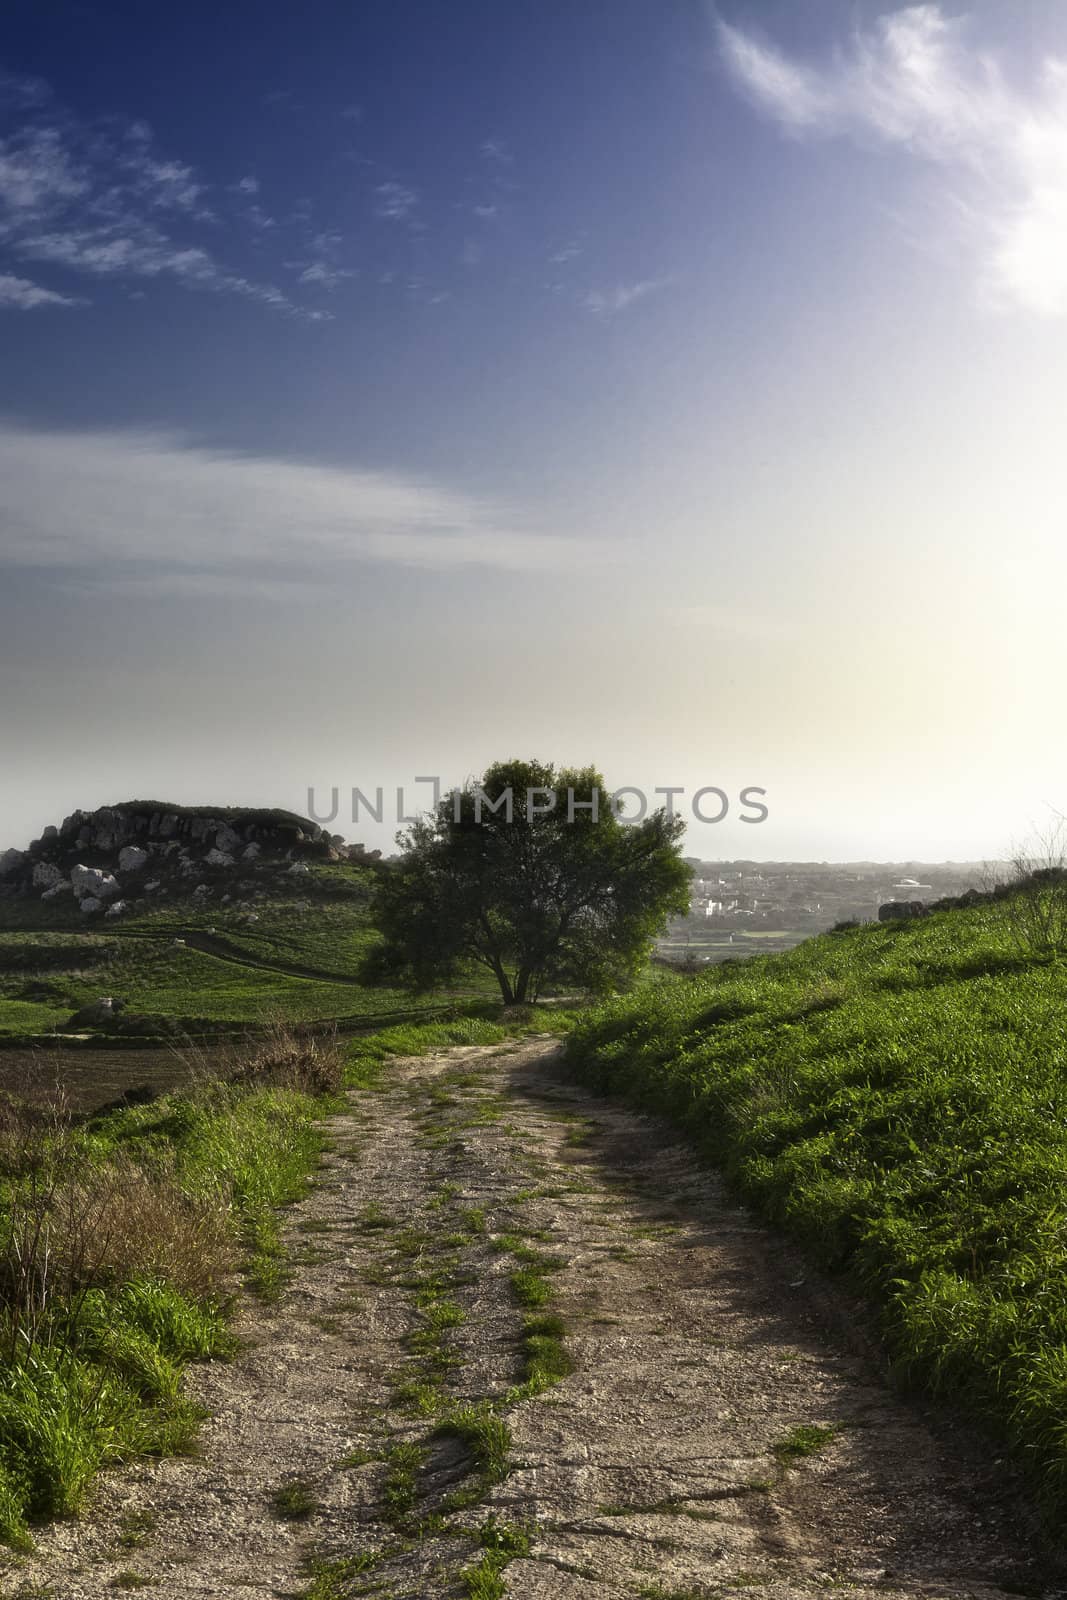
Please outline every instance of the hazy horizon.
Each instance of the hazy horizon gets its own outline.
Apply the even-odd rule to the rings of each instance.
[[[510,755],[600,767],[610,785],[765,788],[768,821],[691,827],[686,852],[708,859],[923,862],[999,859],[1067,803],[1067,756],[1057,743],[1065,566],[1056,374],[1067,356],[1067,14],[1050,0],[998,5],[631,0],[389,7],[188,6],[172,12],[15,3],[0,48],[0,652],[6,766],[0,785],[0,850],[73,811],[132,797],[306,809],[307,790],[412,787],[421,773],[455,783]],[[396,824],[357,826],[342,814],[335,831],[389,851]]]

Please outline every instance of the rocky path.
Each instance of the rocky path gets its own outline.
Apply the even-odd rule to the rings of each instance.
[[[165,1600],[344,1599],[349,1596],[546,1600],[689,1600],[757,1594],[780,1600],[843,1589],[858,1597],[1042,1594],[1026,1506],[1007,1495],[999,1462],[972,1460],[964,1441],[938,1436],[887,1387],[835,1294],[813,1280],[793,1251],[725,1200],[717,1181],[663,1128],[570,1084],[550,1039],[499,1049],[466,1049],[392,1065],[379,1089],[352,1092],[350,1113],[331,1122],[333,1146],[314,1190],[289,1216],[294,1279],[276,1307],[247,1304],[239,1328],[246,1347],[236,1362],[197,1368],[191,1383],[210,1413],[196,1458],[136,1465],[103,1479],[86,1519],[42,1531],[34,1557],[4,1559],[0,1595],[94,1600],[141,1587]]]

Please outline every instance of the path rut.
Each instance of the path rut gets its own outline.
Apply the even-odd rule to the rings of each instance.
[[[894,1394],[845,1299],[809,1271],[794,1248],[735,1207],[716,1178],[665,1126],[589,1094],[569,1080],[556,1041],[541,1038],[505,1048],[466,1048],[389,1065],[378,1089],[351,1092],[348,1113],[330,1120],[331,1147],[310,1194],[287,1215],[293,1279],[275,1307],[245,1301],[237,1327],[245,1347],[236,1361],[195,1368],[189,1386],[210,1413],[195,1458],[137,1463],[103,1477],[83,1520],[41,1529],[33,1556],[4,1558],[0,1594],[94,1600],[140,1586],[162,1599],[357,1596],[546,1600],[696,1600],[704,1596],[796,1600],[840,1588],[862,1597],[1056,1594],[1028,1507],[1001,1462]]]

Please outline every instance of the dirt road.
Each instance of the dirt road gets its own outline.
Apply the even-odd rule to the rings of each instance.
[[[5,1559],[0,1594],[90,1600],[141,1587],[164,1600],[357,1596],[542,1600],[762,1596],[786,1600],[843,1588],[860,1597],[1050,1594],[1028,1552],[1032,1534],[1025,1505],[1006,1491],[1003,1467],[942,1427],[937,1435],[886,1383],[837,1295],[813,1278],[794,1251],[724,1199],[718,1180],[663,1128],[568,1083],[551,1039],[500,1049],[464,1049],[389,1067],[379,1090],[352,1092],[350,1113],[331,1122],[333,1146],[311,1195],[289,1214],[294,1278],[276,1307],[247,1304],[238,1327],[246,1346],[237,1361],[194,1370],[191,1387],[210,1412],[197,1458],[138,1464],[106,1476],[84,1521],[42,1530],[35,1557]]]

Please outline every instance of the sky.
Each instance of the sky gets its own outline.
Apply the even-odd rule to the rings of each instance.
[[[21,845],[75,808],[149,797],[188,803],[269,804],[326,815],[338,788],[337,832],[391,850],[400,785],[406,814],[428,799],[430,775],[449,787],[512,755],[600,768],[610,788],[681,789],[671,803],[691,817],[697,790],[722,790],[726,817],[689,827],[688,850],[705,858],[938,860],[999,858],[1067,804],[1067,747],[1060,736],[1067,562],[1063,393],[1067,376],[1067,10],[1056,0],[895,6],[858,0],[375,0],[163,5],[7,0],[0,41],[0,846]],[[382,822],[350,813],[354,788],[383,792]],[[741,791],[759,788],[767,819],[746,823]]]

